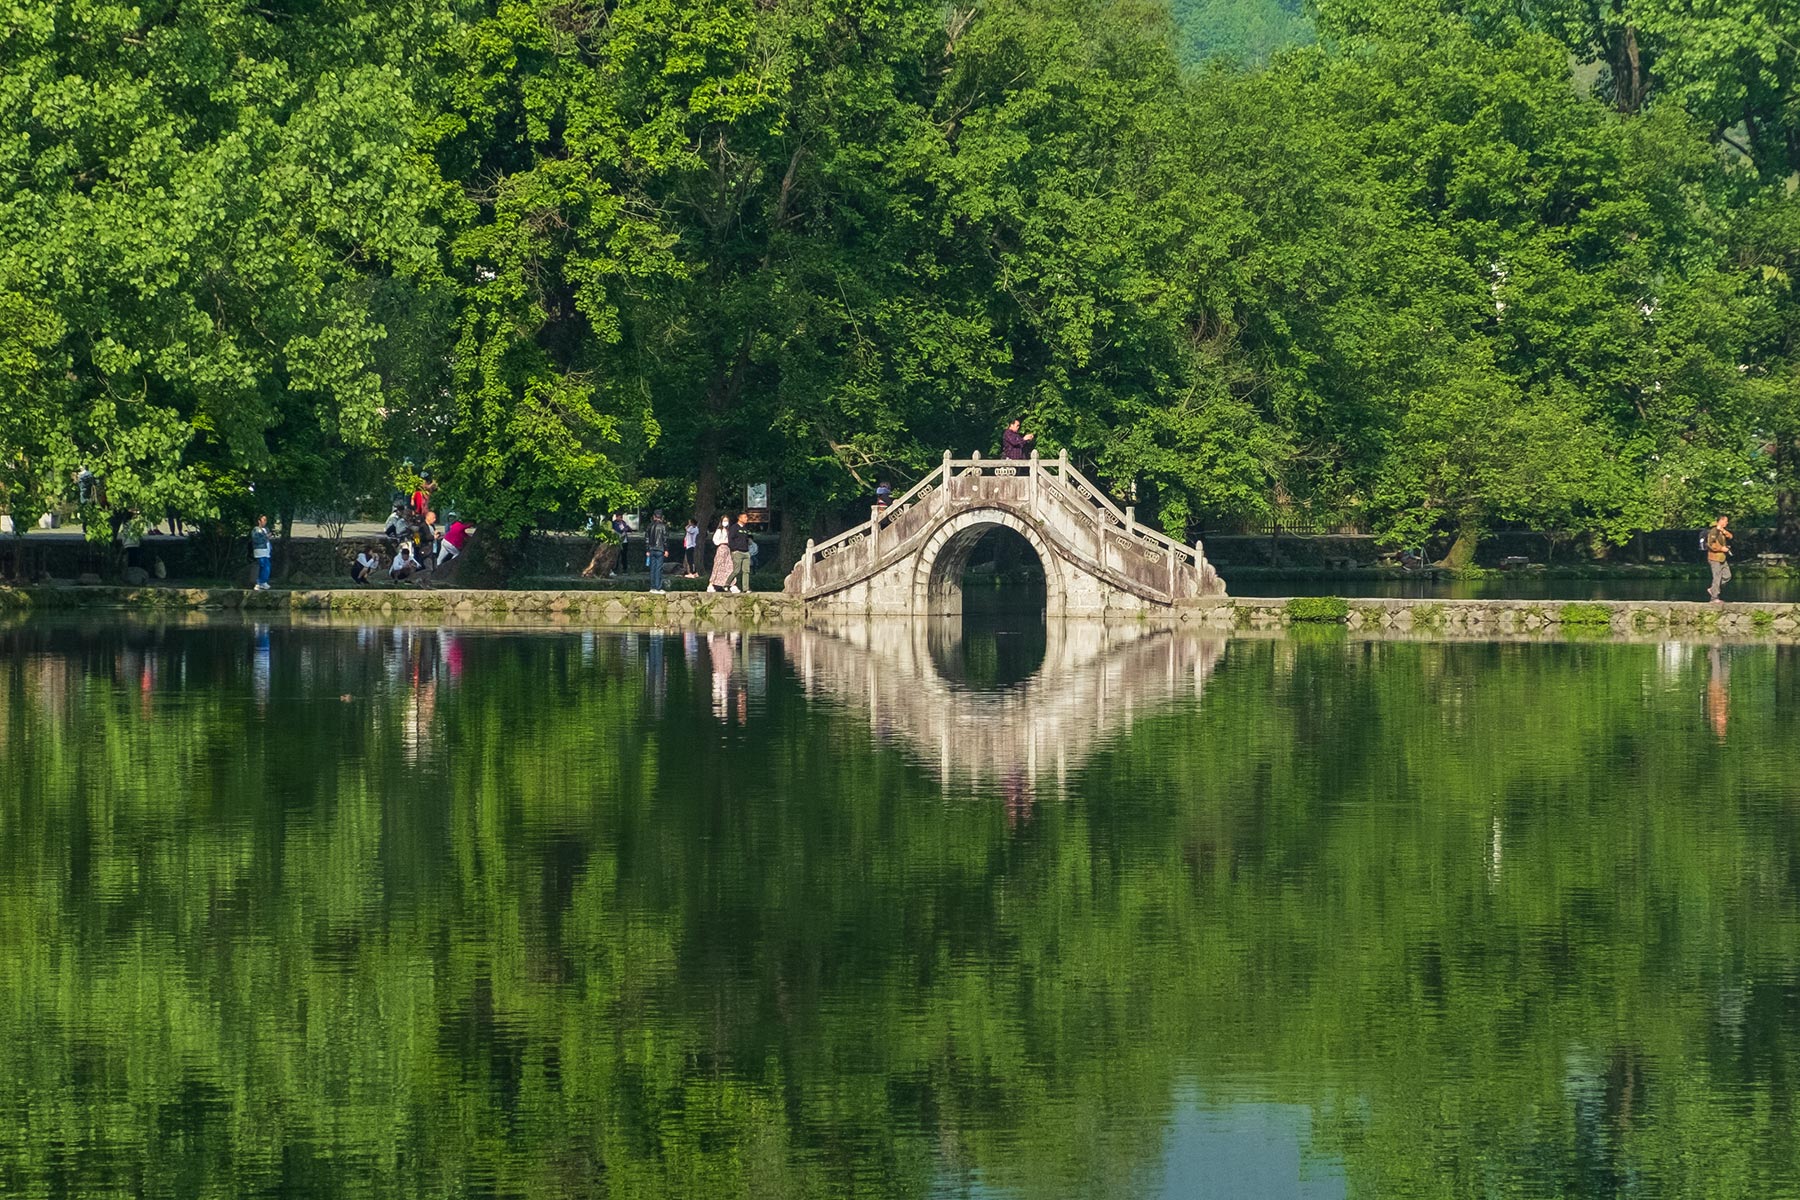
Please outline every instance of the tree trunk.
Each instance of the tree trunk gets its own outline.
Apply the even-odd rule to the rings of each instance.
[[[696,484],[695,511],[704,536],[717,526],[720,481],[719,476],[719,451],[717,433],[709,429],[703,436],[701,441]]]
[[[1615,105],[1620,114],[1635,115],[1642,106],[1644,95],[1641,54],[1634,25],[1626,24],[1615,42],[1611,65]]]
[[[1478,523],[1471,518],[1464,518],[1459,525],[1456,537],[1450,549],[1444,558],[1438,565],[1453,570],[1464,570],[1473,565],[1477,546],[1480,539],[1480,528]]]

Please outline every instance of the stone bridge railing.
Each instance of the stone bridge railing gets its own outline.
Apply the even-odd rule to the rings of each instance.
[[[972,458],[956,460],[947,450],[940,465],[885,508],[872,507],[868,521],[822,543],[809,542],[787,581],[787,592],[810,600],[847,588],[926,552],[933,532],[960,513],[989,508],[1038,542],[1069,565],[1143,601],[1164,605],[1224,593],[1223,585],[1205,557],[1200,542],[1188,547],[1137,521],[1133,508],[1117,506],[1062,455],[1052,460],[1033,455],[1021,460]],[[925,562],[922,570],[929,574],[935,563]]]

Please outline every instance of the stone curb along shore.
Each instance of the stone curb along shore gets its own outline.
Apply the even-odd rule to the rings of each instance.
[[[549,619],[596,626],[676,623],[757,626],[797,621],[804,616],[803,603],[775,592],[742,594],[687,592],[658,595],[625,591],[373,588],[369,589],[276,589],[265,592],[216,588],[86,586],[0,588],[0,612],[68,612],[119,609],[142,613],[229,612],[250,616],[325,615],[404,620],[466,620]]]
[[[409,620],[544,620],[602,626],[684,624],[761,627],[803,623],[809,615],[805,601],[776,592],[746,594],[678,592],[655,596],[642,592],[587,590],[328,589],[255,592],[238,589],[165,587],[37,586],[0,589],[0,610],[21,613],[120,609],[150,613],[235,612],[250,615],[318,614]],[[1119,612],[1118,620],[1217,631],[1267,631],[1293,627],[1341,626],[1354,631],[1482,636],[1489,635],[1755,636],[1800,640],[1800,604],[1663,601],[1358,599],[1327,597],[1216,597],[1151,612]]]

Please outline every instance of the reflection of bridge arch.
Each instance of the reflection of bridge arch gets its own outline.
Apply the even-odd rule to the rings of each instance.
[[[783,648],[809,696],[828,699],[864,715],[877,738],[898,743],[937,770],[947,787],[953,779],[989,779],[1020,770],[1031,778],[1054,770],[1059,780],[1070,767],[1079,767],[1102,742],[1125,731],[1141,715],[1181,697],[1198,697],[1224,652],[1225,640],[1182,631],[1088,621],[1050,622],[1042,667],[1021,685],[997,691],[978,691],[945,679],[933,660],[932,642],[960,636],[960,619],[940,619],[934,622],[848,622],[786,634]]]
[[[869,521],[821,544],[809,541],[784,590],[805,599],[811,612],[920,615],[961,611],[960,571],[979,529],[1002,525],[1025,536],[1043,564],[1047,583],[1046,612],[1052,616],[1096,616],[1119,611],[1137,612],[1225,592],[1199,545],[1184,546],[1137,522],[1134,509],[1120,509],[1063,457],[1053,460],[954,460],[946,453],[941,465],[886,509],[872,510]]]

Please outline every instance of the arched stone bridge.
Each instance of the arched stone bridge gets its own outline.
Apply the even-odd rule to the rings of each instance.
[[[1136,522],[1132,508],[1120,509],[1062,456],[1053,460],[1033,456],[1026,460],[954,459],[946,452],[941,465],[885,509],[872,509],[869,521],[819,545],[810,541],[786,582],[785,592],[807,599],[809,610],[877,615],[947,614],[961,612],[961,580],[972,551],[983,536],[999,526],[1018,532],[1035,551],[1044,573],[1048,616],[1093,616],[1171,606],[1196,598],[1223,595],[1224,587],[1198,542],[1188,547]]]

